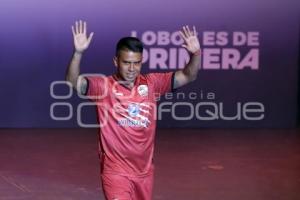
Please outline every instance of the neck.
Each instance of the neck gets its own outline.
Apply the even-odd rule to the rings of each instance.
[[[119,82],[121,84],[130,89],[132,89],[134,86],[135,81],[131,82],[124,80],[122,76],[121,75],[117,73],[115,76],[116,76],[116,78]]]

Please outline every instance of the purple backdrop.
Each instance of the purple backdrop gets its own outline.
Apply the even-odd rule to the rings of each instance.
[[[196,1],[164,0],[140,1],[96,0],[84,1],[74,0],[30,1],[5,0],[1,2],[0,15],[1,32],[0,37],[0,64],[1,104],[0,127],[77,127],[77,109],[79,104],[84,101],[74,94],[69,99],[55,99],[51,97],[50,86],[52,82],[64,80],[65,71],[72,53],[72,41],[71,26],[75,20],[82,19],[88,21],[88,31],[95,32],[92,43],[83,58],[82,73],[99,73],[110,74],[114,72],[112,61],[115,45],[119,38],[135,33],[146,42],[147,59],[143,67],[143,72],[166,71],[178,69],[187,57],[180,47],[176,32],[183,25],[196,25],[204,54],[197,81],[179,90],[175,94],[167,96],[160,112],[163,119],[159,121],[159,127],[292,127],[296,125],[297,103],[297,88],[299,29],[299,4],[295,1],[264,1],[256,0],[244,2],[239,0],[230,0],[218,1],[212,0]],[[90,107],[83,110],[81,115],[85,123],[95,123],[95,111]],[[55,106],[53,115],[59,118],[70,116],[68,120],[52,120],[50,109],[54,102],[70,103],[73,113],[69,114],[69,106]],[[68,88],[62,84],[54,86],[54,93],[58,95],[68,94]]]

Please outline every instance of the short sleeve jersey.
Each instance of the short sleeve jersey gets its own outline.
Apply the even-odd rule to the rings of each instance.
[[[141,176],[149,174],[152,169],[152,162],[154,150],[154,141],[156,125],[156,98],[159,96],[171,91],[174,75],[173,71],[166,73],[151,73],[138,76],[134,84],[133,88],[129,89],[119,81],[116,75],[105,77],[97,77],[93,76],[87,77],[88,83],[87,95],[96,103],[98,118],[100,124],[99,147],[102,163],[102,173],[108,173],[121,174],[129,176]]]

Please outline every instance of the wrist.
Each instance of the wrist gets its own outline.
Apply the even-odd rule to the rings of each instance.
[[[201,49],[199,49],[196,51],[191,53],[192,56],[200,56],[202,53]]]
[[[77,51],[75,49],[74,54],[74,56],[82,56],[83,52]]]

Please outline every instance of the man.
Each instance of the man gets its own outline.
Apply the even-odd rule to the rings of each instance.
[[[85,77],[79,76],[80,72],[80,63],[83,53],[88,48],[93,36],[92,32],[87,38],[87,28],[86,22],[78,21],[72,29],[75,49],[72,60],[67,71],[66,78],[80,93],[88,96],[97,104],[98,120],[101,126],[100,133],[99,149],[101,157],[101,172],[102,184],[105,196],[109,200],[116,199],[149,200],[152,198],[153,177],[153,165],[152,161],[154,149],[154,140],[156,124],[156,97],[186,84],[196,79],[200,61],[200,46],[194,26],[192,31],[185,25],[180,33],[184,41],[183,47],[190,53],[190,60],[184,68],[175,72],[140,74],[142,63],[143,44],[137,38],[131,37],[127,37],[123,38],[118,42],[113,62],[116,67],[116,74],[106,77],[101,77],[91,76]]]

